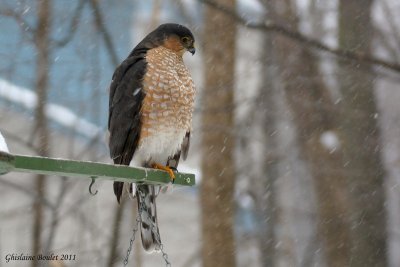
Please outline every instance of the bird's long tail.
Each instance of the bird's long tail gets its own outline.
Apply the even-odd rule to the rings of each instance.
[[[151,252],[154,250],[160,250],[161,241],[159,231],[157,218],[156,203],[156,190],[155,186],[151,185],[136,185],[136,194],[138,206],[138,210],[141,217],[141,227],[140,225],[141,233],[142,245],[146,251]]]

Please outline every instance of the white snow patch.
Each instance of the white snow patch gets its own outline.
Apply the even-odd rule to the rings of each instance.
[[[339,148],[340,148],[340,142],[338,136],[332,131],[327,131],[320,135],[320,143],[326,148],[333,151]]]
[[[241,194],[239,197],[239,201],[238,201],[240,206],[244,209],[253,209],[255,205],[254,200],[249,194]]]
[[[84,135],[90,138],[96,137],[101,131],[99,127],[92,123],[86,120],[81,118],[70,110],[60,105],[54,104],[48,104],[46,108],[46,113],[47,117],[60,124],[66,127],[74,129],[79,133]]]
[[[237,12],[249,22],[254,22],[262,20],[266,12],[266,11],[263,5],[259,1],[255,0],[239,0],[237,4]]]
[[[238,4],[238,5],[242,7],[246,10],[250,10],[256,12],[264,12],[264,7],[259,1],[255,0],[240,0]]]
[[[9,153],[9,150],[6,142],[4,138],[1,133],[0,131],[0,151],[6,152]]]
[[[87,137],[92,138],[96,137],[102,130],[96,125],[86,120],[79,117],[79,116],[69,109],[57,104],[50,104],[52,103],[46,105],[45,112],[47,117],[52,120],[63,126],[74,129],[77,132]],[[34,109],[37,105],[37,95],[29,89],[17,86],[5,80],[0,79],[0,97],[1,97],[15,103],[19,104],[28,109]]]

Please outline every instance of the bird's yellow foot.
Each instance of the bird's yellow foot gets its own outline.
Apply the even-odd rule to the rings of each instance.
[[[152,166],[152,168],[166,171],[169,175],[172,182],[173,184],[175,180],[175,173],[174,173],[172,168],[168,166],[164,166],[160,164],[154,163]]]

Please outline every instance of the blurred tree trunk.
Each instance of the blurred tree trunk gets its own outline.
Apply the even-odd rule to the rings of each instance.
[[[234,199],[235,171],[234,150],[235,142],[233,109],[234,101],[234,79],[236,26],[233,19],[206,5],[205,10],[204,49],[205,78],[201,100],[203,109],[202,120],[202,175],[201,194],[202,216],[202,229],[203,245],[202,249],[203,267],[235,267],[234,222]],[[235,0],[222,0],[217,2],[235,9]]]
[[[150,29],[152,30],[156,28],[160,23],[160,19],[162,4],[160,0],[153,0],[152,3],[152,10],[150,20]]]
[[[258,214],[260,234],[258,236],[262,266],[267,267],[275,266],[276,248],[277,241],[275,232],[279,214],[276,199],[276,189],[274,186],[276,180],[279,176],[279,160],[278,156],[279,152],[279,142],[276,133],[279,119],[278,114],[276,86],[273,81],[276,74],[273,70],[274,66],[273,47],[273,40],[269,34],[263,32],[263,49],[261,58],[262,66],[262,79],[258,102],[260,104],[255,106],[256,112],[261,117],[262,129],[265,138],[264,155],[262,162],[262,175],[252,182],[257,196],[256,205],[256,210]]]
[[[348,186],[351,190],[351,217],[353,225],[351,234],[353,240],[351,249],[352,253],[352,266],[387,266],[386,254],[387,250],[386,214],[384,184],[385,172],[381,156],[382,147],[379,137],[379,129],[377,117],[378,112],[374,95],[374,84],[375,76],[370,66],[360,65],[361,63],[338,60],[338,79],[342,96],[341,106],[342,110],[342,128],[344,144],[344,168],[349,179]],[[370,14],[373,0],[357,1],[340,0],[339,5],[339,44],[340,48],[346,49],[365,54],[370,54],[373,32],[373,27]]]
[[[265,144],[265,150],[267,152],[263,161],[263,171],[264,177],[261,178],[257,184],[258,195],[258,199],[256,203],[256,207],[261,216],[260,224],[260,235],[258,235],[261,254],[262,266],[267,267],[274,266],[276,240],[275,236],[275,232],[277,209],[275,201],[276,199],[274,184],[275,181],[279,175],[278,169],[277,148],[277,141],[273,133],[276,129],[276,115],[277,109],[274,109],[275,98],[273,92],[274,88],[271,83],[264,80],[264,87],[259,99],[268,109],[264,112],[263,130],[266,137]],[[270,47],[271,41],[266,35],[264,44],[267,49],[263,51],[272,51],[267,47]],[[272,77],[265,72],[263,77],[270,78]],[[271,58],[266,55],[265,58],[267,62]],[[268,65],[264,64],[264,70],[268,69]]]
[[[279,63],[281,77],[287,100],[292,112],[297,130],[297,137],[301,153],[306,159],[315,184],[319,219],[318,228],[318,237],[322,242],[328,266],[349,266],[350,261],[349,254],[350,237],[349,232],[349,223],[347,219],[347,208],[348,204],[345,175],[341,172],[342,166],[341,154],[338,143],[335,148],[329,148],[321,142],[323,135],[328,134],[332,137],[339,139],[337,132],[337,123],[334,112],[335,108],[332,102],[331,97],[320,73],[317,58],[310,49],[281,36],[275,35],[275,54]],[[298,26],[295,7],[290,0],[281,1],[273,0],[277,16],[284,22],[288,23],[287,27],[291,27],[296,30]]]
[[[118,246],[118,242],[120,238],[120,234],[121,224],[122,221],[124,208],[127,201],[126,199],[122,199],[120,203],[121,204],[117,206],[115,210],[113,223],[112,230],[112,234],[110,238],[109,247],[109,254],[106,267],[112,267],[116,265],[116,264],[120,264],[119,261],[120,255],[117,250]],[[132,221],[135,223],[136,218]],[[131,202],[128,203],[131,204]]]
[[[37,27],[34,38],[34,41],[37,52],[36,71],[36,82],[35,86],[38,100],[35,112],[35,132],[38,142],[37,142],[39,154],[42,156],[49,156],[49,136],[47,124],[47,119],[45,113],[45,107],[47,100],[47,96],[49,77],[48,73],[50,68],[50,53],[49,40],[51,17],[51,0],[37,0]],[[33,205],[33,211],[34,215],[33,224],[33,236],[32,240],[33,252],[33,256],[41,253],[42,246],[41,241],[41,236],[43,224],[43,210],[42,199],[44,198],[45,190],[45,176],[39,174],[36,178],[35,187],[38,197],[35,198]],[[34,260],[31,265],[35,267],[39,266],[39,261]]]
[[[142,254],[143,248],[140,238],[137,238],[133,248],[134,250],[134,265],[132,266],[138,267],[142,267],[143,265],[143,258]],[[138,216],[137,205],[137,202],[135,202],[136,205],[133,206],[131,210],[132,210],[132,221],[136,222],[136,217]]]

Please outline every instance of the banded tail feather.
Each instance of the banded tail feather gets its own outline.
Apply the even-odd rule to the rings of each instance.
[[[156,202],[156,197],[157,195],[156,190],[156,186],[152,185],[136,185],[136,193],[138,206],[138,210],[141,217],[141,222],[140,227],[142,244],[145,250],[149,252],[160,249],[161,243],[157,217]]]

